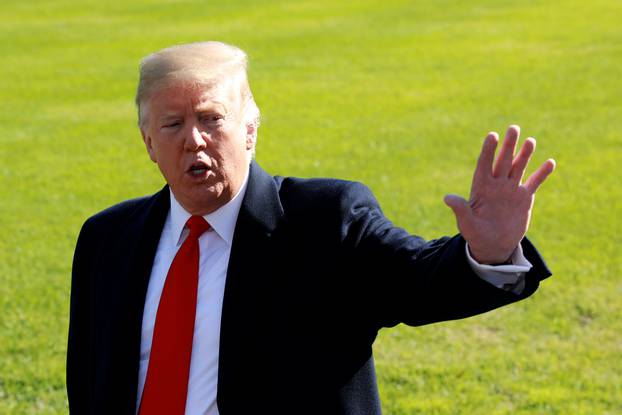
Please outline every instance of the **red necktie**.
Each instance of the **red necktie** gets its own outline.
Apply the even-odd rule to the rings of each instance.
[[[185,411],[195,318],[197,297],[199,258],[199,237],[209,228],[209,224],[201,216],[192,216],[185,225],[189,228],[189,234],[177,253],[168,272],[158,307],[146,379],[140,406],[140,415],[154,415],[158,414],[175,415],[183,415]]]

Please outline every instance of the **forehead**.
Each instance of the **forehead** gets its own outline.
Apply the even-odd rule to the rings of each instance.
[[[201,82],[197,81],[178,80],[168,81],[155,90],[152,94],[149,100],[149,105],[152,111],[180,111],[190,109],[196,110],[209,109],[216,107],[221,107],[227,112],[235,110],[239,105],[241,96],[238,85],[228,79],[222,80],[213,80]]]

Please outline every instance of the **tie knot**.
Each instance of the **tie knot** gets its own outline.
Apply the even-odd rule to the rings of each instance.
[[[189,230],[189,237],[199,238],[202,234],[210,228],[210,226],[206,220],[202,216],[192,215],[188,220],[186,224]]]

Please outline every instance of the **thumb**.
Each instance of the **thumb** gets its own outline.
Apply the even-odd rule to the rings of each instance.
[[[467,201],[463,198],[457,195],[449,194],[444,197],[444,201],[446,205],[450,207],[453,211],[457,218],[461,218],[467,215],[470,209]]]

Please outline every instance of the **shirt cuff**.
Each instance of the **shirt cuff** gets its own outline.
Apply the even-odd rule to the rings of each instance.
[[[469,252],[468,243],[465,244],[467,260],[472,269],[478,277],[498,288],[502,289],[506,291],[510,291],[518,295],[522,292],[525,286],[525,282],[524,278],[526,273],[532,268],[532,265],[525,257],[520,243],[510,257],[511,264],[503,265],[491,265],[481,264],[475,261]]]

